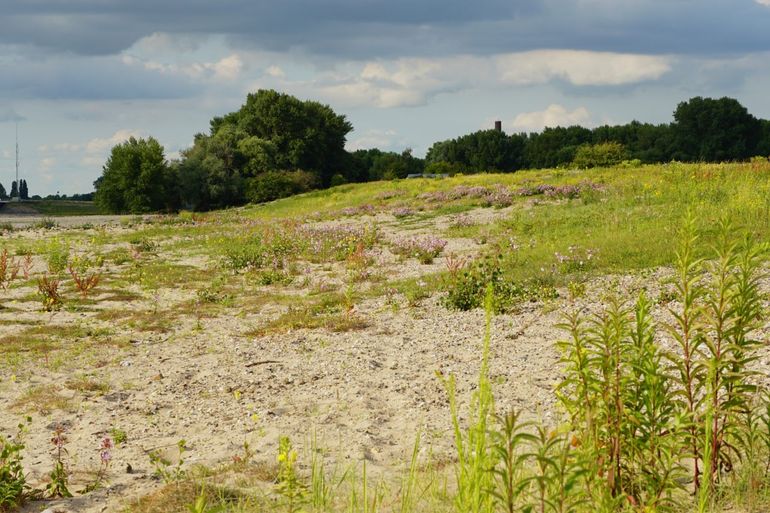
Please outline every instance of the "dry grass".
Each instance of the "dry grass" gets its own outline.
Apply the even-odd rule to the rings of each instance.
[[[76,391],[81,393],[88,394],[104,395],[111,389],[110,385],[105,381],[97,379],[91,376],[83,375],[78,375],[66,381],[65,386],[67,389]]]
[[[190,507],[201,493],[206,495],[211,503],[217,504],[228,505],[238,508],[247,503],[249,507],[256,506],[255,501],[234,490],[212,485],[204,482],[183,481],[183,482],[167,484],[155,492],[145,496],[129,504],[123,513],[187,513],[191,511]],[[262,511],[261,507],[252,511]]]
[[[42,415],[47,415],[56,410],[70,412],[75,411],[75,402],[70,398],[64,396],[60,394],[61,387],[54,385],[41,385],[32,387],[25,392],[15,401],[10,406],[11,409],[24,413],[36,412]]]
[[[247,336],[254,336],[258,337],[270,334],[285,333],[300,329],[326,329],[335,333],[361,330],[367,328],[371,323],[360,315],[349,313],[320,313],[311,308],[303,308],[295,309],[291,308],[286,312],[276,319],[244,333]]]

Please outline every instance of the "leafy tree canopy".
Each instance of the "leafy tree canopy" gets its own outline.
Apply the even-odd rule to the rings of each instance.
[[[132,137],[127,141],[113,147],[110,156],[103,168],[103,174],[94,184],[96,189],[95,200],[107,212],[119,212],[142,213],[162,210],[175,207],[176,199],[172,178],[165,160],[164,149],[157,140],[151,137],[147,139],[137,139]]]
[[[760,121],[752,115],[737,100],[725,97],[718,99],[695,97],[688,101],[679,103],[675,111],[673,128],[676,147],[675,159],[691,161],[724,161],[749,158],[756,150],[762,131]]]

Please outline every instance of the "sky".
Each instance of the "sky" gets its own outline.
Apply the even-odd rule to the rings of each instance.
[[[427,0],[0,0],[0,181],[8,190],[14,175],[16,126],[20,145],[20,176],[28,181],[30,194],[67,194],[91,192],[112,147],[132,136],[158,138],[170,159],[192,144],[194,134],[208,131],[210,118],[239,109],[248,93],[267,87],[328,104],[354,124],[347,143],[348,150],[373,147],[396,151],[410,148],[421,157],[434,142],[490,127],[500,119],[506,132],[537,131],[547,126],[580,124],[587,127],[633,121],[670,122],[677,104],[694,96],[736,98],[757,117],[770,117],[770,0]]]

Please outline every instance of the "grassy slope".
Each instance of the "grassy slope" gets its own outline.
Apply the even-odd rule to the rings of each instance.
[[[267,204],[207,214],[219,226],[236,223],[241,216],[267,222],[316,218],[337,219],[342,208],[369,205],[386,212],[398,207],[433,208],[417,197],[423,192],[449,190],[458,185],[503,185],[511,187],[545,184],[561,185],[590,181],[602,185],[603,192],[572,200],[551,201],[540,198],[532,206],[532,198],[517,198],[509,215],[491,225],[450,228],[447,236],[472,236],[487,231],[490,241],[489,248],[501,248],[508,271],[513,278],[525,278],[557,265],[556,253],[567,253],[570,245],[595,250],[599,256],[588,273],[631,272],[672,263],[682,219],[690,210],[695,214],[706,244],[714,238],[718,221],[726,217],[739,229],[746,229],[762,240],[767,240],[770,233],[770,163],[758,164],[692,165],[674,164],[627,169],[600,169],[584,171],[540,170],[506,175],[490,174],[457,177],[443,180],[409,180],[343,186],[289,198]],[[161,512],[152,502],[167,505],[175,500],[181,505],[191,504],[196,489],[178,493],[171,485],[129,508],[130,513]],[[428,486],[427,494],[436,493],[442,496],[435,505],[426,507],[426,512],[451,510],[450,500]],[[461,200],[450,205],[438,206],[438,211],[460,211],[474,207],[473,200]],[[264,504],[242,503],[227,510],[241,512],[276,509]],[[162,237],[179,228],[154,227],[151,237]],[[428,208],[417,220],[435,215]],[[400,192],[397,196],[383,199],[383,193]],[[516,241],[516,250],[505,244],[512,239]],[[185,227],[186,234],[195,237],[194,230]],[[436,480],[422,476],[420,482]],[[352,510],[362,510],[358,503]]]
[[[52,200],[30,200],[19,203],[5,203],[0,210],[0,215],[12,215],[16,213],[30,214],[36,212],[42,215],[51,216],[67,216],[96,215],[103,214],[94,202],[86,201]]]
[[[69,216],[92,215],[97,215],[103,213],[94,202],[84,201],[78,201],[60,200],[56,201],[46,200],[29,201],[30,205],[42,214],[52,216]]]
[[[598,251],[595,270],[599,272],[616,272],[647,268],[670,263],[674,255],[674,240],[682,219],[690,209],[695,215],[707,241],[712,234],[719,219],[726,216],[737,228],[747,229],[765,241],[770,233],[770,164],[672,164],[629,169],[555,170],[524,171],[511,174],[480,174],[441,180],[418,179],[343,186],[247,208],[246,215],[261,219],[304,218],[317,212],[321,213],[368,204],[384,207],[419,204],[418,195],[424,192],[450,189],[458,185],[504,185],[513,187],[544,184],[563,185],[589,181],[604,186],[605,192],[575,200],[556,202],[545,202],[532,208],[516,209],[508,219],[489,227],[473,227],[461,230],[466,237],[484,229],[500,241],[515,238],[518,243],[517,257],[508,262],[510,271],[516,276],[529,275],[540,268],[554,263],[556,251],[564,255],[571,245]],[[401,195],[385,200],[377,200],[379,194],[400,190]]]

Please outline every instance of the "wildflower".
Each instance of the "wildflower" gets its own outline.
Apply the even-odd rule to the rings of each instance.
[[[100,459],[102,463],[105,467],[109,465],[112,459],[112,454],[111,452],[114,446],[113,441],[108,437],[103,437],[101,444],[100,455]]]

